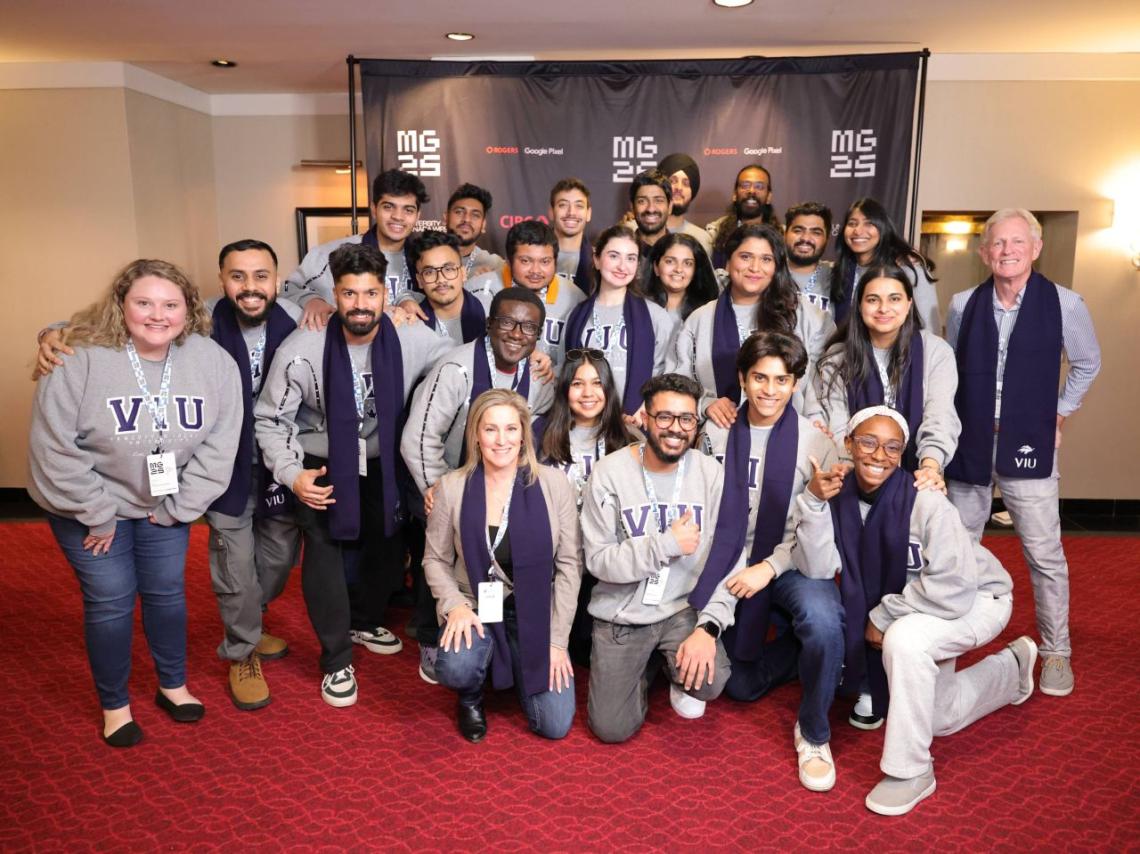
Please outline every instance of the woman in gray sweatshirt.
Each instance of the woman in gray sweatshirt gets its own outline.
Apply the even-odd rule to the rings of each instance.
[[[141,739],[142,731],[132,718],[128,695],[134,603],[141,595],[145,630],[160,682],[155,703],[179,723],[200,720],[205,710],[186,688],[186,611],[183,576],[190,522],[198,518],[228,486],[239,439],[243,408],[240,378],[235,362],[209,338],[210,318],[196,289],[179,269],[163,261],[137,260],[122,270],[105,297],[71,319],[66,340],[76,351],[56,371],[40,380],[33,408],[29,450],[29,495],[47,512],[51,529],[77,576],[83,596],[87,652],[104,715],[103,738],[112,747],[130,747]]]

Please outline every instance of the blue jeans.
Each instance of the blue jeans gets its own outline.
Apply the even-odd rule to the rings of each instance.
[[[527,697],[524,692],[520,655],[518,645],[517,617],[512,610],[504,614],[516,691],[521,705],[527,717],[530,730],[540,736],[551,739],[561,739],[568,733],[575,713],[575,693],[573,681],[560,692],[547,690]],[[440,684],[458,693],[460,704],[472,706],[482,704],[485,681],[487,677],[494,648],[494,641],[489,630],[482,639],[472,629],[472,645],[469,650],[461,639],[459,653],[440,646],[435,667],[435,674]]]
[[[176,688],[186,683],[186,607],[184,591],[184,567],[190,528],[182,523],[166,528],[143,519],[118,521],[109,553],[97,556],[82,547],[89,529],[78,521],[49,514],[50,528],[78,578],[84,602],[85,641],[91,670],[103,710],[115,710],[129,705],[128,682],[130,671],[135,598],[141,595],[143,626],[162,688]]]
[[[730,698],[742,701],[756,701],[774,687],[792,680],[798,674],[803,688],[798,718],[803,737],[810,743],[821,744],[830,741],[829,711],[841,676],[844,658],[844,613],[838,588],[833,580],[809,579],[793,568],[778,577],[772,584],[771,604],[791,617],[792,628],[764,646],[761,655],[754,661],[739,661],[730,653],[732,671],[724,690]]]

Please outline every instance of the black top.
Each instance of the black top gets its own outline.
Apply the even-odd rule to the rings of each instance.
[[[505,576],[509,580],[513,583],[513,567],[510,546],[510,537],[508,533],[503,539],[499,546],[495,551],[494,558]],[[499,526],[488,526],[489,537],[492,544],[494,542],[499,530]]]

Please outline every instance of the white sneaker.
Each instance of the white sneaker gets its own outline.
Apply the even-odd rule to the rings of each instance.
[[[386,628],[379,626],[372,629],[358,630],[350,630],[350,638],[352,642],[363,645],[371,652],[388,655],[399,653],[403,647],[402,641]]]
[[[675,683],[670,683],[670,702],[673,709],[678,716],[687,719],[697,719],[705,715],[706,703],[686,693],[682,687]]]
[[[321,687],[322,699],[328,704],[335,707],[346,707],[355,704],[357,700],[357,687],[353,665],[348,666],[331,674],[326,674],[322,680]]]
[[[794,743],[798,758],[798,773],[801,784],[810,791],[823,792],[829,791],[834,787],[836,780],[835,764],[828,743],[818,745],[808,742],[803,738],[798,720],[794,728]],[[824,773],[809,773],[807,765],[815,759],[814,770],[818,772],[819,762],[825,763],[827,767]]]

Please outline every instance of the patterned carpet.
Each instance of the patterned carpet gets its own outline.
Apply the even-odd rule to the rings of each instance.
[[[698,722],[676,718],[661,684],[654,689],[647,726],[629,744],[607,747],[592,737],[585,724],[585,674],[580,672],[578,717],[567,740],[551,744],[530,735],[512,695],[488,699],[489,735],[481,745],[469,745],[454,731],[452,694],[419,681],[414,642],[398,656],[382,657],[356,649],[361,700],[353,709],[335,710],[320,701],[317,652],[295,578],[271,611],[267,627],[292,641],[292,654],[265,667],[274,702],[255,714],[235,710],[225,694],[226,665],[214,656],[221,629],[207,575],[205,527],[194,528],[188,567],[190,685],[209,710],[198,726],[176,725],[154,706],[155,676],[138,626],[132,682],[133,709],[147,737],[135,750],[111,751],[98,738],[100,717],[83,650],[80,599],[75,579],[42,523],[0,523],[6,547],[0,559],[0,683],[6,703],[6,724],[0,734],[0,849],[7,851],[283,850],[468,850],[615,851],[756,849],[775,850],[1140,851],[1140,726],[1140,692],[1134,612],[1127,605],[1140,578],[1137,539],[1074,537],[1065,542],[1073,569],[1073,630],[1078,690],[1067,700],[1037,695],[1021,707],[1004,709],[963,732],[934,742],[938,792],[908,816],[888,820],[867,812],[862,799],[877,780],[882,733],[860,733],[845,724],[846,702],[832,712],[839,783],[830,794],[809,794],[797,783],[791,737],[799,688],[792,684],[752,706],[718,700]],[[1032,628],[1027,573],[1015,538],[999,537],[987,541],[1014,575],[1018,599],[1002,643]],[[402,628],[407,613],[397,612],[393,628]]]

